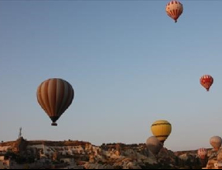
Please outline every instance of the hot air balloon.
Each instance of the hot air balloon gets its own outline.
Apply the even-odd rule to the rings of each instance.
[[[37,98],[38,102],[44,111],[45,111],[52,121],[52,126],[57,126],[57,124],[56,122],[61,116],[68,108],[71,104],[73,100],[74,96],[74,90],[70,84],[66,81],[62,79],[56,78],[52,78],[54,79],[49,79],[45,81],[40,84],[37,90]]]
[[[211,87],[214,82],[214,80],[212,76],[208,75],[205,75],[201,77],[200,82],[203,87],[208,91],[209,91]]]
[[[217,151],[220,149],[220,148],[222,144],[222,140],[221,137],[217,136],[215,136],[210,139],[210,143],[216,152]]]
[[[164,144],[165,141],[171,133],[172,129],[172,128],[171,124],[168,121],[164,120],[159,120],[155,122],[154,122],[151,127],[151,130],[153,134],[158,140]]]
[[[200,148],[199,150],[198,148],[198,153],[197,153],[199,158],[203,160],[206,158],[207,154],[207,150],[204,148]]]
[[[163,144],[154,136],[153,136],[149,138],[148,138],[146,142],[147,147],[154,155],[158,154],[161,149],[163,148]]]
[[[166,6],[166,11],[167,15],[173,19],[174,19],[175,23],[176,23],[178,19],[183,12],[183,6],[179,1],[173,0],[169,2]]]

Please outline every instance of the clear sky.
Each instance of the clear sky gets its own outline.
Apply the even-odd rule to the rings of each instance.
[[[165,5],[170,1],[166,0],[126,0],[122,1],[114,0],[90,0],[86,1],[64,0],[0,0],[0,141],[16,140],[20,127],[23,127],[23,136],[29,140],[41,139],[52,140],[79,140],[88,141],[96,145],[118,142],[130,144],[135,143],[144,143],[148,137],[152,136],[150,129],[151,124],[158,119],[166,119],[173,125],[173,131],[165,144],[168,149],[177,150],[197,149],[201,147],[210,147],[209,138],[215,135],[222,136],[222,9],[221,11],[222,1],[181,0],[184,6],[184,12],[176,24],[165,12]],[[51,121],[37,103],[36,90],[40,83],[49,78],[54,77],[62,78],[70,82],[75,90],[75,97],[73,103],[60,119],[57,127],[51,127]],[[205,74],[214,76],[215,82],[209,94],[200,84],[198,79]]]

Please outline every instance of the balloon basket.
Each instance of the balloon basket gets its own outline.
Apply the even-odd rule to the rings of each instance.
[[[57,123],[52,123],[51,126],[57,126]]]

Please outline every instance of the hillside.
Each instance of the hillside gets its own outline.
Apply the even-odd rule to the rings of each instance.
[[[72,168],[89,169],[150,169],[148,168],[160,169],[164,168],[171,169],[199,169],[206,166],[207,161],[204,162],[198,158],[196,150],[192,151],[173,152],[165,148],[163,148],[156,156],[148,150],[145,144],[141,144],[127,145],[119,143],[115,144],[104,144],[101,146],[95,146],[88,142],[78,141],[47,141],[43,140],[37,141],[27,141],[21,138],[16,141],[6,142],[0,144],[0,151],[3,155],[3,153],[13,152],[23,158],[24,162],[20,162],[20,164],[27,163],[26,161],[32,159],[37,161],[43,158],[48,160],[47,167],[54,167],[60,163],[66,161],[66,166],[72,166]],[[31,167],[36,168],[37,164],[33,162],[29,162]],[[210,150],[209,149],[209,154],[212,154]]]

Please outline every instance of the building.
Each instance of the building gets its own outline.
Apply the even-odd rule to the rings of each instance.
[[[5,155],[1,154],[0,157],[0,169],[11,169],[14,164],[14,162],[9,159],[7,159],[6,160]]]

